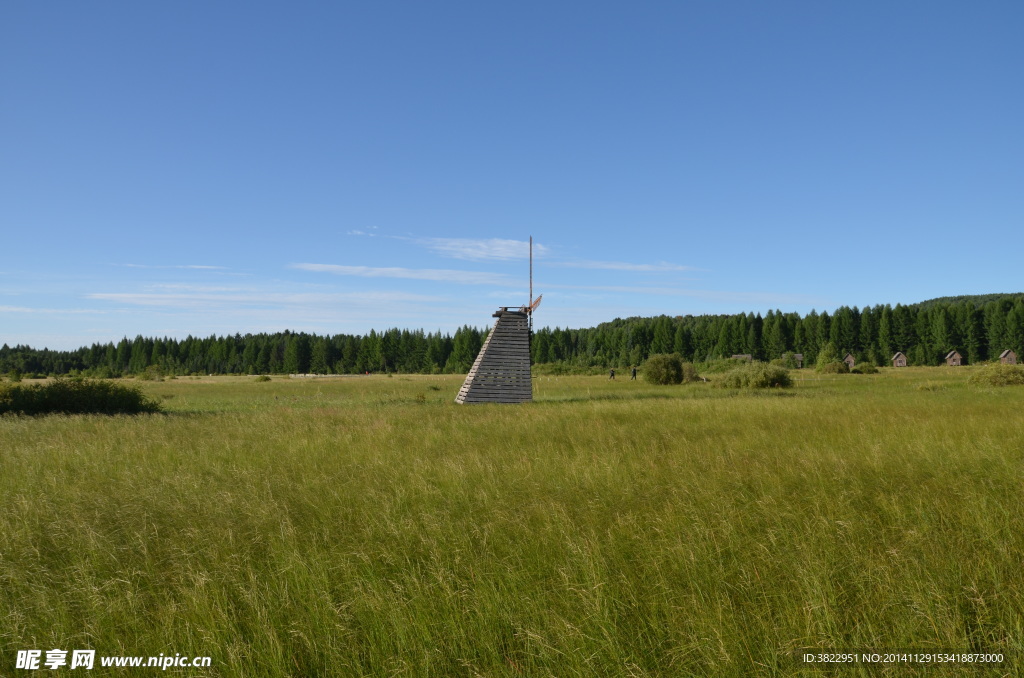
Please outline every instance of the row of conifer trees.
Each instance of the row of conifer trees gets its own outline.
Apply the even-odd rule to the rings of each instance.
[[[553,363],[575,368],[639,365],[651,354],[678,353],[687,361],[698,362],[747,353],[760,360],[771,360],[787,352],[802,353],[806,365],[814,362],[820,349],[829,342],[842,353],[851,352],[860,360],[884,366],[896,351],[904,351],[912,365],[938,365],[949,350],[959,350],[969,364],[994,359],[1006,348],[1024,356],[1024,295],[995,295],[941,300],[906,306],[841,307],[832,313],[812,311],[806,315],[771,310],[763,317],[759,314],[642,317],[619,319],[586,329],[543,328],[535,332],[531,346],[534,364]],[[129,374],[253,374],[280,373],[359,374],[367,372],[464,373],[469,369],[488,331],[464,325],[453,334],[396,329],[362,335],[321,335],[290,332],[184,338],[124,338],[118,343],[97,344],[72,351],[57,351],[20,346],[0,348],[0,373],[41,374],[82,374],[102,377]]]

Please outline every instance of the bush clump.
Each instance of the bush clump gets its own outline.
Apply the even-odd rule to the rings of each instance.
[[[843,366],[846,372],[850,371],[847,364],[843,363],[835,346],[831,341],[827,341],[819,350],[816,360],[816,371],[827,374],[831,374],[844,373]],[[837,363],[842,365],[842,367],[836,367]]]
[[[847,363],[840,361],[831,361],[833,362],[819,363],[816,368],[819,373],[824,374],[846,374],[850,372],[850,369]]]
[[[137,387],[130,387],[109,381],[59,378],[49,383],[21,386],[9,386],[0,390],[0,413],[17,413],[32,415],[55,413],[72,414],[96,413],[101,414],[131,414],[160,412],[160,404],[146,397]]]
[[[653,384],[664,385],[680,384],[683,380],[682,358],[677,354],[655,354],[650,356],[644,364],[642,369],[645,380]]]
[[[699,374],[695,365],[689,362],[682,362],[683,380],[684,383],[689,383],[699,381],[706,381]]]
[[[983,367],[970,376],[969,383],[981,386],[1001,386],[1024,385],[1024,366],[1004,364],[991,364]]]
[[[142,372],[136,375],[139,380],[146,381],[155,381],[162,382],[164,375],[163,370],[159,367],[154,365],[150,365]]]
[[[256,377],[255,382],[267,382],[271,381],[271,377],[267,375],[261,375]]]
[[[851,372],[861,374],[877,374],[879,371],[877,367],[871,362],[864,361],[855,365]]]
[[[755,363],[731,369],[714,382],[717,386],[725,388],[787,388],[792,386],[793,382],[787,370],[778,366],[761,363]]]
[[[800,366],[795,354],[791,352],[785,352],[781,358],[775,360],[779,361],[781,366],[787,369],[798,369]],[[774,364],[777,361],[773,360]]]
[[[693,363],[683,361],[679,354],[656,354],[650,356],[643,365],[642,369],[645,380],[653,384],[666,385],[695,382],[702,379]]]

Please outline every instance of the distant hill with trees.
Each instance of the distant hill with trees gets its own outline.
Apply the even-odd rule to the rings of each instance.
[[[945,305],[954,305],[964,303],[971,303],[978,307],[982,307],[992,301],[997,301],[1004,298],[1020,298],[1022,293],[1012,294],[1003,293],[1001,294],[971,295],[967,295],[940,297],[913,304],[912,307],[920,309],[927,309],[934,306]]]
[[[804,354],[804,365],[815,363],[819,349],[830,341],[842,355],[850,351],[859,361],[885,365],[897,350],[906,354],[911,365],[939,365],[948,351],[959,350],[969,364],[993,360],[1007,347],[1024,356],[1024,293],[937,298],[912,305],[879,305],[861,308],[842,306],[831,313],[812,311],[804,316],[775,310],[760,314],[637,317],[613,320],[587,329],[543,328],[534,332],[531,348],[534,364],[560,364],[570,369],[638,365],[651,354],[678,353],[687,361],[700,362],[736,354],[749,354],[759,360],[770,360],[788,352]],[[461,373],[468,371],[488,331],[464,325],[452,335],[396,328],[364,335],[321,335],[290,332],[184,338],[123,338],[119,343],[95,344],[72,351],[57,351],[20,346],[0,348],[0,373],[54,375],[73,373],[102,377],[130,374],[259,374],[282,373],[358,374],[366,372]]]

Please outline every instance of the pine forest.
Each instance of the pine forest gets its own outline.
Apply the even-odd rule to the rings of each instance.
[[[747,353],[757,360],[772,360],[786,353],[803,353],[805,364],[813,364],[821,347],[830,342],[842,355],[849,351],[857,360],[886,365],[896,351],[903,351],[910,365],[940,365],[948,351],[958,350],[968,364],[996,359],[1006,348],[1024,356],[1024,294],[940,298],[912,305],[837,308],[833,313],[812,311],[805,315],[776,311],[760,314],[637,317],[618,319],[587,329],[540,328],[534,332],[531,348],[533,363],[567,371],[639,365],[651,354],[676,353],[693,362],[702,362]],[[466,373],[486,337],[487,328],[463,326],[454,335],[396,328],[360,336],[341,334],[330,336],[289,332],[206,337],[121,339],[118,343],[96,344],[69,352],[20,346],[0,348],[0,373],[44,376],[69,374],[99,377],[154,374],[271,374]]]

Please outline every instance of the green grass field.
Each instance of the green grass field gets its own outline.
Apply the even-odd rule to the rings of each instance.
[[[890,368],[877,375],[843,375],[820,379],[810,370],[797,371],[795,389],[744,394],[700,384],[664,388],[603,377],[542,377],[535,380],[535,403],[518,406],[456,406],[460,376],[381,376],[323,379],[187,378],[138,384],[167,410],[159,415],[0,417],[0,676],[32,674],[14,669],[17,649],[95,649],[98,655],[210,655],[211,668],[169,670],[187,676],[481,676],[1020,675],[1024,670],[1024,388],[968,387],[969,368]],[[795,659],[801,649],[1002,652],[1007,659],[998,668],[893,665],[810,667]],[[101,673],[148,674],[156,669],[97,669]]]

